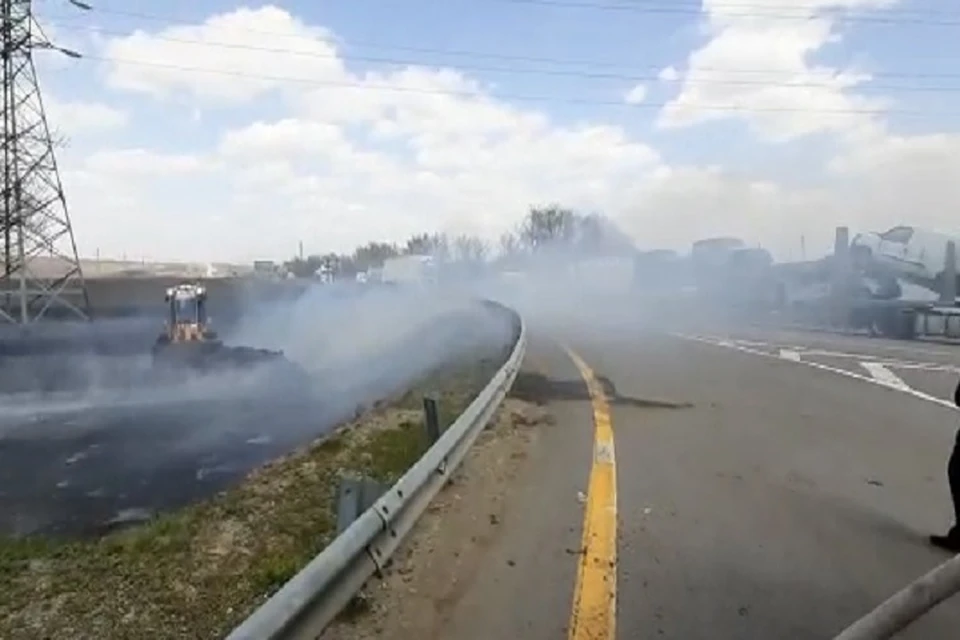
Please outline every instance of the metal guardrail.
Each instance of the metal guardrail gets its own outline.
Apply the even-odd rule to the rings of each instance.
[[[526,351],[527,330],[522,318],[512,310],[496,305],[514,315],[520,323],[519,337],[507,361],[466,409],[415,464],[370,508],[365,511],[339,536],[248,618],[230,633],[226,640],[276,640],[292,638],[315,638],[353,598],[371,576],[380,571],[436,495],[455,471],[478,436],[486,426],[508,393],[517,375]]]
[[[960,592],[960,554],[935,568],[894,595],[838,635],[834,640],[889,640],[943,601]]]

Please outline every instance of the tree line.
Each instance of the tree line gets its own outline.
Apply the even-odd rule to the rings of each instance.
[[[451,237],[442,233],[422,233],[411,236],[403,244],[372,241],[357,247],[351,254],[327,253],[293,258],[283,265],[297,277],[309,277],[325,266],[337,277],[352,277],[373,268],[381,268],[387,259],[404,255],[430,255],[441,263],[479,270],[484,265],[510,267],[519,267],[535,256],[573,256],[628,255],[635,251],[633,241],[604,215],[596,213],[583,213],[555,204],[531,207],[513,230],[502,234],[497,243],[489,243],[477,237],[464,234]]]

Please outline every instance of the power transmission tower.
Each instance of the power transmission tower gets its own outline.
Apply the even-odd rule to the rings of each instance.
[[[0,0],[0,15],[2,31],[2,175],[0,179],[0,222],[2,271],[0,275],[0,320],[26,325],[38,320],[52,308],[57,307],[78,318],[87,319],[89,315],[89,301],[47,122],[32,55],[34,49],[51,49],[78,59],[80,54],[55,45],[46,38],[33,15],[32,0]],[[67,0],[82,10],[91,8],[76,0]]]

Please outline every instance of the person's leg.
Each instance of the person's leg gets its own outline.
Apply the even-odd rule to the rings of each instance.
[[[946,535],[935,535],[930,537],[931,544],[960,553],[960,431],[958,431],[954,446],[947,467],[947,475],[955,516],[953,525]]]
[[[951,529],[951,535],[954,536],[960,535],[960,430],[958,434],[948,465],[948,479],[955,516],[953,527]]]

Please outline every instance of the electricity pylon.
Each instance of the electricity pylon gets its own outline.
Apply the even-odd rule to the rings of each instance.
[[[31,0],[0,0],[2,52],[2,174],[0,178],[0,261],[0,320],[27,325],[38,320],[55,307],[81,319],[89,318],[89,299],[80,263],[32,56],[35,49],[53,50],[78,59],[81,54],[55,45],[47,39],[33,15]],[[91,8],[78,0],[67,0],[75,6],[84,10]]]

